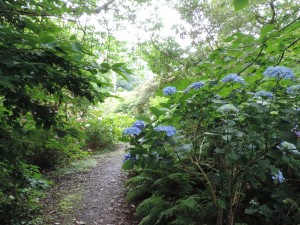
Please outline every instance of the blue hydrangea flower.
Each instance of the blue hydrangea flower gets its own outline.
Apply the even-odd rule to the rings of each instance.
[[[145,124],[146,125],[144,121],[139,121],[139,120],[135,122],[132,127],[136,127],[140,129],[141,130],[145,128]]]
[[[123,161],[130,160],[131,158],[131,154],[130,153],[126,153],[125,152]]]
[[[176,130],[175,127],[171,126],[164,126],[160,125],[154,128],[154,130],[158,132],[166,132],[167,137],[168,136],[172,136],[176,134]]]
[[[124,156],[123,162],[127,161],[128,160],[137,160],[137,157],[132,156],[130,153],[125,153]]]
[[[271,92],[269,92],[262,90],[255,93],[256,96],[265,97],[272,99],[273,97],[273,93]]]
[[[298,132],[295,132],[296,137],[299,138],[300,138],[300,131],[296,131]]]
[[[124,129],[123,134],[132,135],[137,135],[141,133],[141,130],[139,128],[135,127],[132,127]]]
[[[224,83],[226,83],[231,82],[244,84],[245,83],[244,79],[236,74],[228,74],[228,75],[224,77],[221,81]]]
[[[287,88],[287,93],[290,94],[294,95],[295,94],[300,94],[300,85],[294,85]]]
[[[175,93],[176,93],[177,89],[176,91],[176,87],[172,87],[170,86],[163,89],[163,94],[166,95],[171,95]]]
[[[275,180],[278,181],[279,183],[283,183],[285,180],[285,178],[283,176],[282,172],[279,170],[278,169],[278,173],[273,175],[272,178],[275,182]]]
[[[267,77],[273,78],[273,77],[277,79],[294,79],[295,77],[295,76],[292,70],[288,69],[287,67],[281,66],[270,66],[265,70],[266,71],[262,74]]]
[[[205,84],[204,83],[199,81],[200,82],[196,82],[192,84],[191,83],[191,87],[195,89],[196,90],[197,90],[204,86]]]
[[[184,93],[188,93],[192,88],[196,90],[197,90],[204,86],[205,85],[204,82],[198,81],[200,82],[196,82],[188,86],[184,91]]]

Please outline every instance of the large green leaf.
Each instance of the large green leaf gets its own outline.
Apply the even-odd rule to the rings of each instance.
[[[237,11],[238,11],[248,6],[249,2],[249,0],[233,0],[234,9]]]
[[[154,115],[158,117],[158,116],[166,114],[164,113],[166,112],[155,107],[150,107],[149,109]]]

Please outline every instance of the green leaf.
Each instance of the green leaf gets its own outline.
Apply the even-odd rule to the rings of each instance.
[[[130,142],[130,138],[123,136],[125,137],[120,137],[118,140],[121,142]]]
[[[56,46],[55,49],[60,52],[64,54],[68,54],[67,53],[66,51],[63,51],[65,50],[60,47]]]
[[[0,0],[1,5],[5,8],[7,8],[5,2],[2,0]]]
[[[112,67],[113,68],[117,68],[121,67],[125,65],[125,63],[115,63],[117,64],[113,64]]]
[[[193,196],[190,197],[182,201],[182,204],[187,207],[192,209],[197,207],[197,202]]]
[[[226,202],[225,201],[221,199],[217,199],[217,200],[216,204],[223,209],[226,209]]]
[[[131,160],[127,160],[123,163],[122,168],[122,169],[127,170],[133,169],[134,165],[134,162]]]
[[[275,28],[275,25],[273,24],[270,24],[263,26],[261,29],[260,33],[263,38],[265,36]]]
[[[85,48],[81,43],[77,42],[76,42],[72,44],[72,48],[74,51],[84,53],[89,55],[93,55],[93,53]]]
[[[237,11],[238,11],[246,7],[247,5],[248,7],[249,1],[250,0],[233,0],[234,9]]]
[[[101,63],[100,65],[100,69],[99,69],[101,73],[106,73],[111,69],[110,64],[106,63]]]
[[[150,124],[151,120],[151,119],[146,116],[139,116],[135,117],[137,120],[141,120],[147,122],[149,122]]]
[[[256,208],[247,208],[249,209],[245,209],[245,213],[247,214],[251,214],[249,215],[257,213],[258,209]]]
[[[179,146],[173,149],[176,151],[187,152],[188,152],[193,148],[193,144],[189,143],[191,144],[184,144]]]
[[[165,111],[163,111],[155,107],[150,107],[149,109],[155,116],[159,117],[160,115],[164,115],[165,113]]]

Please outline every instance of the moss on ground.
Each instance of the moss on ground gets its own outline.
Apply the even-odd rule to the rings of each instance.
[[[82,205],[81,204],[83,200],[84,193],[82,190],[78,190],[78,192],[70,194],[70,193],[67,194],[63,196],[60,200],[58,204],[59,209],[60,207],[60,212],[63,214],[71,212],[76,208],[78,208],[78,205]]]

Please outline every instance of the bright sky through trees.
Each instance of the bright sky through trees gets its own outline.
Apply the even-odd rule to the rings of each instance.
[[[138,9],[135,13],[135,18],[127,18],[127,20],[123,20],[121,26],[120,24],[116,25],[116,20],[113,13],[109,12],[100,12],[100,14],[96,15],[95,14],[87,18],[86,14],[80,18],[83,24],[87,23],[95,26],[96,30],[99,31],[107,32],[107,27],[105,27],[101,24],[100,20],[106,20],[108,25],[115,24],[117,27],[110,27],[109,29],[112,35],[116,37],[118,40],[128,42],[129,45],[134,45],[138,43],[146,41],[151,39],[151,36],[155,36],[157,38],[163,38],[172,37],[183,47],[187,47],[192,41],[187,37],[181,38],[179,33],[176,33],[176,26],[180,25],[181,26],[185,27],[186,31],[190,29],[190,25],[185,22],[180,18],[180,14],[175,10],[163,4],[157,0],[151,2],[151,4],[144,5],[143,7]],[[159,26],[159,31],[155,30]]]

